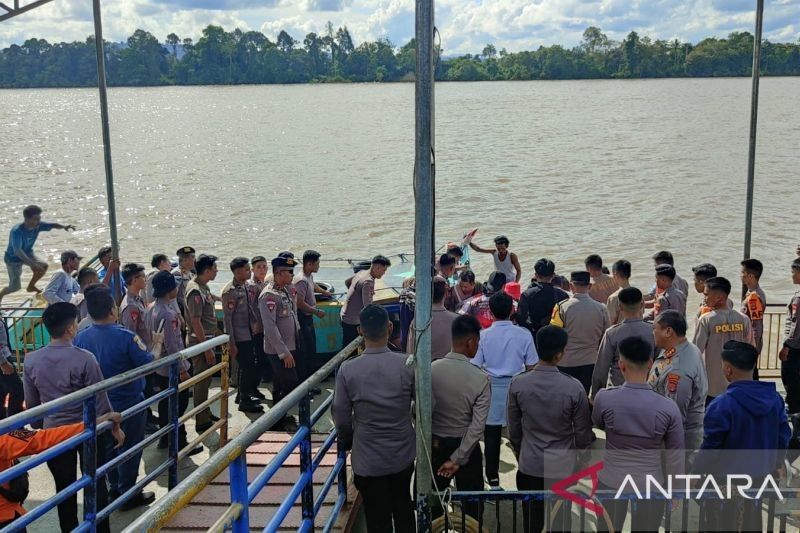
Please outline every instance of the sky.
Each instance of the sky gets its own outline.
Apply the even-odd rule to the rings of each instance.
[[[755,0],[435,0],[435,16],[445,54],[480,53],[487,42],[510,51],[530,50],[542,45],[560,44],[569,47],[579,44],[583,30],[589,26],[598,26],[612,39],[621,40],[631,29],[649,37],[696,42],[710,36],[723,37],[733,31],[753,31]],[[356,43],[386,37],[399,47],[414,35],[414,0],[103,0],[104,33],[107,40],[122,41],[139,28],[149,31],[162,41],[170,32],[197,40],[207,24],[221,25],[226,29],[259,30],[273,41],[282,28],[299,41],[310,31],[321,33],[329,20],[337,27],[347,25]],[[82,40],[92,33],[92,0],[54,0],[50,3],[0,24],[0,48],[35,36],[52,42]],[[774,42],[796,42],[800,36],[800,0],[765,0],[764,36]],[[20,0],[23,5],[33,0]]]

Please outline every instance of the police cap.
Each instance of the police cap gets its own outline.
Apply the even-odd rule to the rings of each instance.
[[[186,246],[179,248],[176,253],[179,257],[189,256],[187,255],[195,254],[196,252],[194,248],[190,246]]]
[[[178,285],[174,275],[169,272],[161,271],[156,273],[152,279],[153,296],[157,298],[163,297],[177,287]]]
[[[570,282],[576,285],[589,285],[591,280],[590,275],[588,271],[573,271],[570,275]]]
[[[274,272],[288,270],[292,271],[297,264],[297,262],[294,258],[290,257],[283,257],[279,255],[278,257],[274,258],[271,262],[272,267]]]

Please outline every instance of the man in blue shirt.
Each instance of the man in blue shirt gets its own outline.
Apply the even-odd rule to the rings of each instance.
[[[62,269],[53,274],[44,291],[43,296],[49,305],[58,302],[65,302],[70,303],[72,299],[80,290],[79,282],[73,277],[72,273],[79,270],[81,257],[74,250],[68,250],[61,253],[61,261]]]
[[[754,489],[758,489],[769,474],[778,479],[777,473],[784,468],[784,460],[791,434],[786,408],[774,382],[753,381],[753,373],[759,355],[755,347],[745,342],[730,340],[724,344],[721,354],[723,374],[729,386],[707,406],[704,422],[704,436],[700,451],[695,461],[694,474],[713,474],[719,481],[733,475],[749,475]],[[762,531],[761,501],[735,498],[714,504],[709,502],[706,510],[707,530]]]
[[[146,348],[141,339],[133,332],[117,324],[116,308],[109,288],[100,283],[86,288],[85,295],[88,312],[95,324],[79,333],[75,340],[75,346],[88,350],[94,354],[106,379],[116,376],[152,362],[155,358]],[[135,485],[142,453],[139,451],[128,460],[109,472],[108,478],[112,500],[130,489]],[[144,400],[145,378],[141,378],[109,391],[108,396],[114,410],[122,412]],[[109,460],[125,452],[144,438],[146,421],[146,411],[142,411],[122,421],[122,429],[128,437],[124,446],[117,450],[107,450]],[[128,510],[151,503],[154,499],[154,492],[140,492],[122,506],[122,510]]]
[[[33,247],[40,232],[54,229],[75,230],[74,225],[63,225],[58,223],[42,222],[41,217],[42,209],[35,205],[29,205],[23,211],[24,221],[14,226],[11,230],[9,236],[9,242],[4,257],[9,279],[9,285],[0,291],[0,302],[6,295],[20,290],[21,283],[22,265],[28,265],[34,274],[27,288],[28,292],[41,292],[35,285],[46,273],[48,265],[36,257],[33,252]]]
[[[112,248],[109,246],[104,246],[98,251],[97,256],[101,266],[97,273],[101,283],[108,286],[116,304],[119,305],[126,293],[127,289],[125,282],[120,271],[120,259],[113,259]]]
[[[513,310],[513,298],[501,290],[490,297],[489,304],[494,321],[491,326],[481,331],[480,341],[477,354],[470,362],[483,369],[489,377],[491,384],[491,396],[490,407],[484,434],[485,450],[485,472],[489,486],[494,489],[499,488],[499,464],[502,429],[506,424],[506,411],[509,388],[513,377],[538,364],[538,357],[530,332],[526,329],[515,325],[509,319]]]

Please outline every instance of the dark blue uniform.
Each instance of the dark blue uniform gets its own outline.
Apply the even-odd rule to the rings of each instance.
[[[96,324],[79,333],[74,342],[76,346],[92,352],[100,365],[103,375],[107,379],[150,363],[154,358],[142,341],[135,333],[116,324],[107,325]],[[110,471],[108,477],[111,493],[121,494],[132,488],[136,481],[142,453],[139,452],[117,468]],[[121,412],[144,400],[145,379],[141,378],[109,391],[108,396],[113,409]],[[122,422],[121,426],[126,435],[125,443],[122,448],[115,450],[110,448],[113,443],[109,443],[107,459],[111,460],[118,454],[122,454],[144,438],[146,421],[146,411],[142,411]]]

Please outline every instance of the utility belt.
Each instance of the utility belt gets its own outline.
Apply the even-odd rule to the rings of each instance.
[[[461,445],[462,437],[444,437],[433,434],[432,437],[432,448],[456,449]]]

